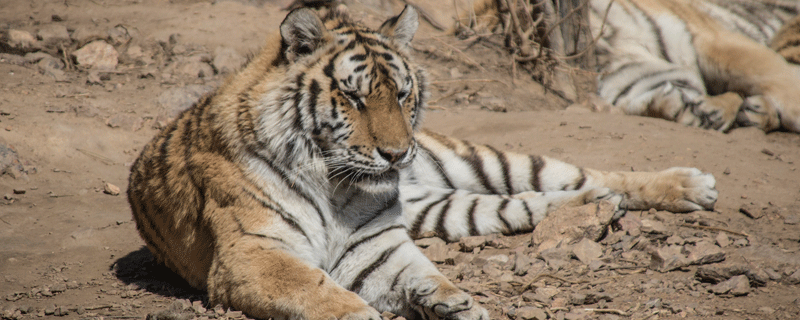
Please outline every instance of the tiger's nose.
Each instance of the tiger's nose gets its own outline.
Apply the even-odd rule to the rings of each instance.
[[[377,148],[377,151],[381,157],[392,164],[394,164],[398,162],[405,156],[409,149],[395,149],[389,148],[385,149],[381,148]]]

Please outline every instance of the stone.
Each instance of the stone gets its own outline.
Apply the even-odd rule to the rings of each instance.
[[[631,212],[629,212],[621,218],[616,222],[619,226],[621,230],[627,232],[627,234],[635,237],[640,235],[641,231],[642,223],[640,218]]]
[[[642,222],[641,231],[643,232],[653,234],[665,234],[669,231],[662,222],[656,220],[644,219],[640,221]]]
[[[128,30],[125,26],[121,25],[116,26],[108,29],[106,32],[110,41],[112,45],[117,46],[122,46],[128,43],[132,38]]]
[[[464,237],[459,240],[460,250],[464,252],[473,252],[474,248],[482,249],[484,248],[488,240],[487,236],[469,236],[468,237]]]
[[[71,41],[70,35],[65,25],[57,24],[52,24],[42,28],[37,31],[37,36],[42,42],[44,46],[48,47],[52,47],[56,48],[61,45],[68,45]]]
[[[533,246],[538,246],[546,241],[553,241],[566,243],[581,239],[585,237],[593,241],[598,241],[605,233],[606,228],[612,220],[617,212],[617,206],[608,200],[603,200],[597,203],[592,203],[576,207],[565,206],[558,209],[554,212],[549,214],[538,223],[532,234],[532,242]]]
[[[0,137],[0,176],[8,175],[15,179],[27,179],[27,175],[28,171],[19,157],[17,152],[14,147],[8,144]]]
[[[514,261],[513,270],[515,275],[519,276],[523,276],[528,273],[533,263],[531,257],[521,252],[517,252],[515,256]]]
[[[787,214],[784,218],[784,224],[793,225],[795,225],[800,224],[800,215],[794,214]]]
[[[415,245],[419,246],[417,247],[425,248],[429,247],[433,245],[446,244],[446,242],[440,238],[434,237],[431,237],[427,238],[423,238],[415,240],[414,241]]]
[[[103,190],[104,188],[103,192],[110,195],[116,196],[120,194],[120,188],[113,184],[106,182],[104,185]]]
[[[115,69],[118,62],[118,52],[110,45],[104,41],[100,40],[93,41],[72,53],[72,55],[76,60],[79,66],[89,69],[93,69],[110,71]]]
[[[715,237],[715,241],[719,247],[723,248],[728,246],[732,243],[731,242],[726,232],[721,232]]]
[[[33,35],[27,31],[14,29],[9,29],[6,34],[6,41],[7,45],[16,51],[21,52],[30,52],[38,50],[41,46]]]
[[[24,62],[29,64],[33,64],[38,62],[43,59],[48,58],[54,58],[49,54],[44,52],[38,51],[40,52],[31,52],[24,55]]]
[[[724,294],[730,294],[734,296],[738,296],[747,295],[751,289],[750,285],[749,280],[745,275],[738,275],[740,276],[735,276],[725,281],[711,287],[708,289],[712,292],[719,295]]]
[[[785,280],[785,282],[789,284],[794,285],[800,284],[800,269],[798,269],[798,270],[790,274]]]
[[[542,309],[534,307],[521,307],[516,310],[516,318],[526,320],[543,320],[547,319],[547,313]]]
[[[671,246],[667,246],[656,249],[652,249],[648,251],[651,257],[651,262],[649,268],[661,272],[666,272],[684,267],[689,265],[690,261],[683,253],[683,246],[672,245]]]
[[[432,262],[441,263],[445,263],[448,259],[452,259],[455,257],[455,253],[451,253],[451,251],[446,244],[442,241],[441,243],[435,243],[426,248],[422,249],[422,251]]]
[[[603,249],[601,245],[593,241],[586,238],[584,238],[576,244],[572,246],[573,253],[582,263],[587,264],[599,258],[603,255]]]
[[[694,264],[699,265],[719,262],[725,260],[725,252],[719,247],[709,242],[705,241],[701,241],[694,246],[687,246],[689,253],[688,257],[690,264]]]
[[[215,49],[212,65],[218,74],[227,74],[232,73],[240,69],[247,61],[245,57],[241,55],[233,48],[220,46]]]

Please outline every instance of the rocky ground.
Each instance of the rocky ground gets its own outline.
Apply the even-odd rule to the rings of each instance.
[[[673,166],[691,166],[715,174],[720,195],[715,211],[678,214],[661,211],[632,211],[608,227],[609,208],[603,204],[559,210],[529,234],[470,237],[451,244],[434,237],[416,241],[449,279],[471,294],[497,319],[653,319],[665,318],[796,319],[800,314],[800,178],[795,161],[800,158],[800,135],[740,129],[728,134],[689,128],[660,120],[589,111],[604,108],[590,93],[592,74],[560,65],[553,69],[572,76],[571,83],[533,76],[523,67],[512,66],[501,37],[459,40],[424,23],[413,44],[413,55],[429,69],[432,90],[426,126],[440,132],[511,151],[546,155],[584,166],[609,170],[661,170]],[[172,116],[218,85],[256,51],[267,34],[277,28],[290,1],[33,0],[0,2],[0,225],[0,319],[64,318],[83,319],[241,319],[243,314],[207,304],[204,293],[193,289],[165,268],[154,263],[137,234],[125,198],[128,168],[142,147]],[[374,26],[400,8],[399,1],[351,1],[350,6],[356,17]],[[450,24],[457,11],[467,9],[467,0],[420,5],[440,23]]]

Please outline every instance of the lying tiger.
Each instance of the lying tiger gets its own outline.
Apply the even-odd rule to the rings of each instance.
[[[800,2],[792,0],[588,0],[589,19],[598,71],[598,94],[607,102],[627,114],[661,118],[692,126],[727,132],[738,127],[757,127],[767,132],[777,130],[800,132],[800,68],[796,64],[800,59],[800,20],[797,16]],[[494,28],[499,24],[500,10],[509,10],[506,3],[523,2],[550,5],[553,0],[477,0],[474,5],[475,26]]]
[[[737,127],[755,126],[767,132],[777,130],[800,132],[800,68],[786,60],[797,61],[799,32],[797,22],[786,24],[797,15],[800,2],[771,0],[590,0],[590,23],[595,37],[600,36],[595,51],[599,65],[598,92],[605,100],[629,114],[663,118],[687,125],[713,129],[725,132]]]
[[[210,304],[220,303],[259,318],[290,319],[381,319],[380,311],[388,311],[412,319],[489,319],[486,310],[446,279],[412,242],[413,237],[432,231],[449,241],[470,235],[529,231],[554,208],[608,199],[620,208],[635,209],[657,208],[676,212],[711,209],[717,198],[714,177],[692,168],[674,168],[655,173],[607,172],[577,167],[548,158],[502,152],[488,146],[475,145],[419,129],[427,91],[425,73],[411,58],[407,50],[419,24],[415,9],[408,7],[374,31],[349,20],[345,13],[335,9],[324,21],[308,8],[291,11],[260,54],[218,90],[181,114],[147,145],[131,169],[128,197],[139,232],[154,256],[197,288],[208,290]]]

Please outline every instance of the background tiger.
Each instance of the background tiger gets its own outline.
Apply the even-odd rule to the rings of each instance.
[[[595,50],[599,71],[598,92],[605,100],[629,114],[663,118],[688,125],[725,131],[741,126],[757,126],[765,131],[782,130],[800,132],[800,72],[797,66],[788,63],[784,58],[796,59],[797,22],[791,23],[776,37],[782,27],[798,13],[798,1],[764,0],[590,0],[590,24],[595,37],[600,37]]]
[[[562,205],[608,199],[622,208],[687,211],[713,208],[717,195],[714,177],[691,168],[675,168],[653,173],[609,172],[580,168],[551,159],[503,152],[418,130],[426,92],[424,73],[408,56],[407,47],[418,27],[417,13],[408,6],[401,14],[388,20],[376,31],[352,22],[337,9],[324,22],[308,9],[295,10],[281,23],[280,32],[248,66],[214,93],[202,99],[159,133],[143,150],[131,169],[128,197],[138,231],[155,257],[195,286],[208,291],[210,304],[221,303],[261,318],[324,319],[380,319],[377,310],[393,312],[411,319],[487,319],[487,312],[445,278],[411,241],[411,236],[432,231],[451,241],[465,235],[529,230],[549,212]]]

